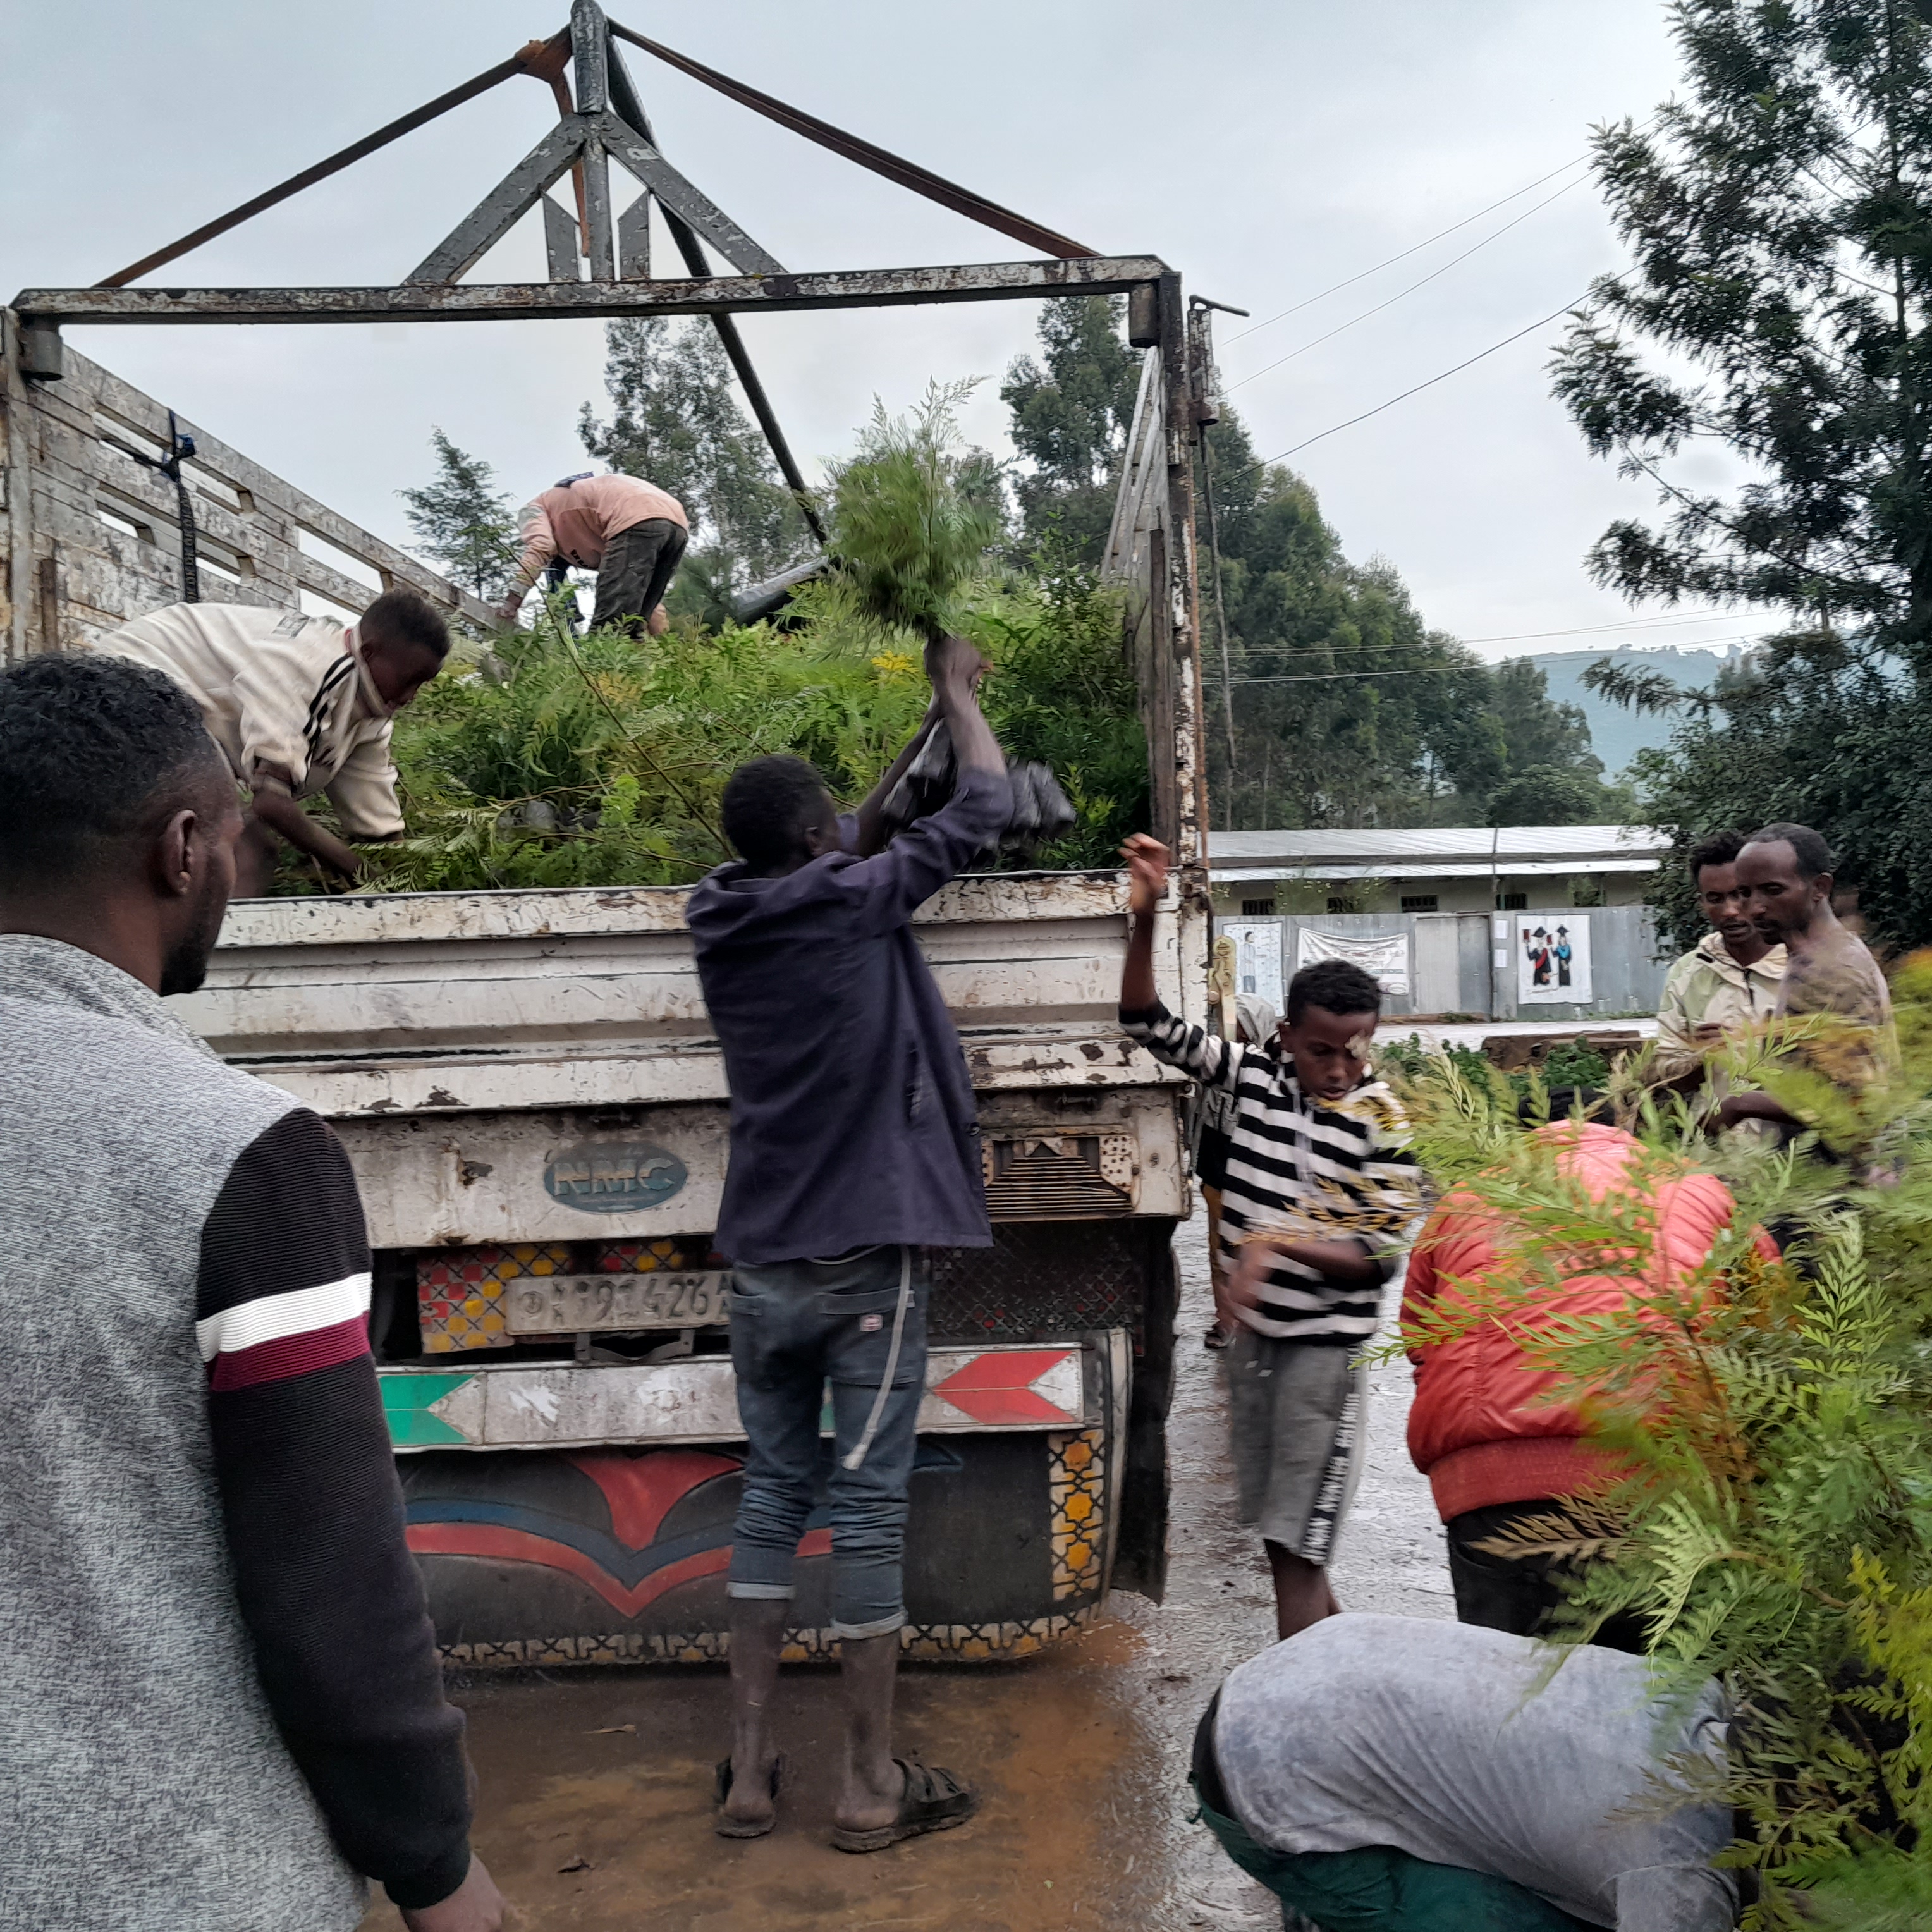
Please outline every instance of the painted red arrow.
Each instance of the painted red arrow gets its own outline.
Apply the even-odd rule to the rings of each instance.
[[[933,1388],[932,1392],[976,1421],[991,1425],[1078,1421],[1079,1418],[1034,1392],[1030,1384],[1077,1352],[1065,1349],[993,1352],[976,1357]]]

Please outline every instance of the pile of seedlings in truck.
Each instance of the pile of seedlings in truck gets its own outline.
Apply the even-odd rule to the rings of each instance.
[[[1067,797],[1072,824],[1026,862],[1056,868],[1112,865],[1120,838],[1146,824],[1148,760],[1118,599],[1073,563],[1047,556],[1024,572],[1000,565],[997,486],[988,460],[958,449],[951,415],[956,393],[937,389],[909,419],[877,416],[834,479],[832,566],[772,620],[713,630],[681,619],[661,638],[574,629],[574,592],[560,592],[531,626],[500,634],[478,663],[448,670],[398,718],[394,740],[410,835],[394,847],[370,848],[368,886],[387,891],[690,883],[730,855],[718,826],[719,797],[732,770],[750,757],[786,752],[812,762],[842,803],[856,803],[919,725],[930,694],[920,664],[926,638],[947,629],[970,636],[992,663],[981,700],[1010,758],[1043,764]],[[278,889],[298,892],[322,890],[310,868],[285,860]]]

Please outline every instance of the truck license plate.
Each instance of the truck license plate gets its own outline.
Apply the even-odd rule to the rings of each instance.
[[[681,1328],[724,1324],[728,1320],[727,1298],[731,1278],[727,1271],[666,1272],[521,1277],[508,1287],[503,1298],[508,1332],[516,1335]]]

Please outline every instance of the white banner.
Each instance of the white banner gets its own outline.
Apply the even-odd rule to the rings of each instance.
[[[1360,967],[1378,981],[1386,998],[1408,998],[1412,986],[1409,938],[1406,933],[1360,936],[1317,931],[1304,926],[1298,932],[1297,969],[1322,960],[1338,959]]]
[[[1586,912],[1517,914],[1515,922],[1519,1004],[1588,1004],[1592,1000],[1589,917]]]
[[[1283,1004],[1282,928],[1276,920],[1252,923],[1228,922],[1221,925],[1221,933],[1234,941],[1236,957],[1234,992],[1259,996],[1279,1013]]]

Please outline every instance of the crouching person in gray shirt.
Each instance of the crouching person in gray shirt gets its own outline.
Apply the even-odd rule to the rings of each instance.
[[[1730,1808],[1690,1795],[1673,1808],[1669,1760],[1720,1757],[1726,1715],[1714,1683],[1682,1714],[1664,1711],[1646,1660],[1588,1646],[1573,1648],[1551,1675],[1551,1647],[1533,1639],[1444,1621],[1347,1613],[1318,1622],[1234,1670],[1204,1716],[1196,1742],[1193,1780],[1204,1816],[1237,1862],[1298,1911],[1334,1932],[1568,1932],[1598,1926],[1626,1932],[1728,1932],[1738,1912],[1735,1876],[1712,1864],[1732,1837]]]

